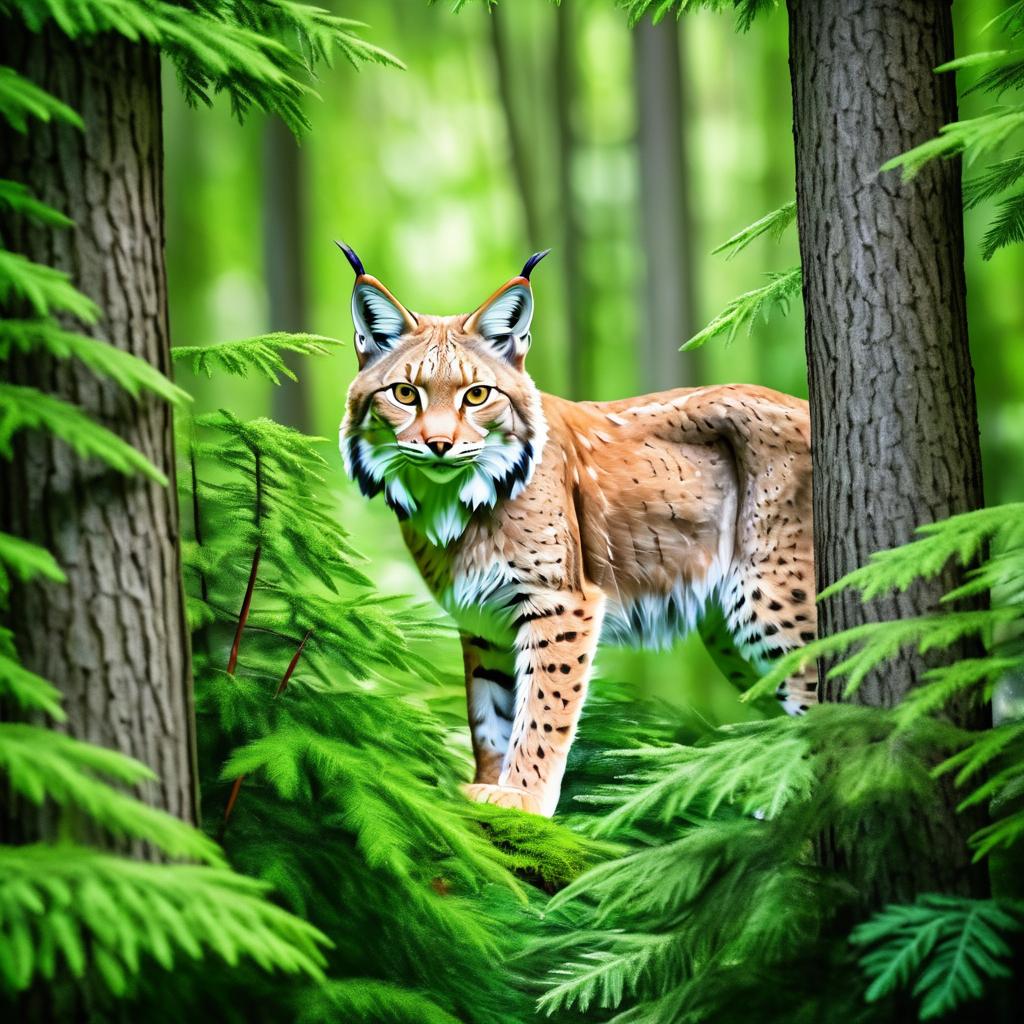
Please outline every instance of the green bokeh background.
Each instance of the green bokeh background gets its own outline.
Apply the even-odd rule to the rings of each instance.
[[[419,0],[342,0],[336,12],[368,22],[367,38],[402,59],[407,70],[337,65],[319,73],[320,99],[307,104],[312,130],[301,143],[301,195],[305,237],[299,266],[310,295],[304,322],[272,325],[350,340],[350,270],[332,243],[338,237],[354,245],[367,267],[413,309],[440,314],[470,310],[519,268],[532,250],[510,154],[487,5],[472,2],[456,16],[447,4]],[[641,224],[633,45],[625,14],[610,0],[564,0],[561,13],[549,0],[504,0],[502,7],[519,114],[528,128],[530,178],[554,252],[533,275],[537,307],[528,367],[542,389],[565,395],[569,377],[566,269],[559,259],[568,201],[557,184],[560,135],[555,109],[558,18],[570,31],[571,202],[579,228],[580,302],[576,327],[587,348],[589,369],[581,397],[603,399],[637,394],[646,266]],[[679,177],[692,215],[689,236],[696,325],[702,326],[733,297],[798,261],[793,229],[778,243],[762,239],[730,262],[709,253],[719,242],[794,196],[786,15],[780,10],[738,35],[730,17],[703,12],[686,17],[676,28],[681,49],[687,158]],[[175,344],[203,344],[260,334],[271,328],[265,264],[267,151],[282,139],[258,116],[239,127],[223,101],[210,110],[188,111],[171,81],[166,89],[168,255],[172,334]],[[969,317],[979,400],[987,498],[991,502],[1024,499],[1024,247],[1014,246],[983,263],[977,251],[991,209],[982,207],[967,216]],[[391,515],[380,500],[367,504],[344,479],[334,441],[356,360],[348,347],[341,354],[305,365],[314,430],[326,438],[343,517],[382,591],[426,596]],[[795,309],[736,337],[679,357],[677,383],[754,382],[806,397],[801,311]],[[601,673],[678,702],[716,723],[755,715],[715,669],[694,637],[667,654],[603,649],[598,662]],[[241,416],[270,415],[274,404],[269,384],[219,380],[197,384],[200,408],[228,405]],[[958,54],[999,45],[986,25],[1003,6],[995,0],[955,3]],[[454,637],[435,657],[455,675],[462,671]],[[968,114],[984,101],[967,96],[960,111]]]

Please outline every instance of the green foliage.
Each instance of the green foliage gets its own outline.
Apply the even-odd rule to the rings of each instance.
[[[800,267],[795,267],[783,272],[766,274],[769,283],[745,293],[732,300],[710,323],[685,343],[680,350],[688,351],[699,347],[713,338],[724,335],[727,341],[732,341],[740,329],[746,325],[748,333],[757,317],[762,316],[767,320],[776,308],[786,315],[792,300],[800,294],[802,286],[802,273]]]
[[[22,184],[12,181],[0,179],[0,209],[10,213],[23,215],[41,225],[66,228],[72,226],[72,222],[63,214],[35,198],[31,191]]]
[[[401,68],[401,61],[359,36],[362,24],[295,0],[212,0],[182,4],[161,0],[133,0],[127,3],[102,0],[2,0],[0,14],[21,19],[32,31],[39,31],[51,20],[70,38],[89,38],[105,32],[115,32],[133,41],[148,42],[160,48],[176,66],[179,82],[190,102],[212,103],[212,94],[226,92],[239,118],[254,107],[277,114],[297,133],[310,126],[302,105],[307,96],[316,95],[307,81],[316,63],[329,62],[336,49],[354,64],[368,61]],[[0,82],[0,98],[7,93]]]
[[[1024,904],[1010,901],[976,900],[931,894],[919,897],[912,905],[891,905],[856,928],[850,941],[864,949],[860,963],[871,982],[865,998],[872,1002],[900,988],[911,988],[920,1001],[920,1020],[929,1020],[943,1016],[968,1000],[982,997],[989,979],[1010,977],[1011,947],[1006,940],[1009,934],[1024,931]]]
[[[712,254],[725,253],[727,260],[732,258],[758,238],[767,235],[774,241],[778,242],[786,231],[796,220],[797,212],[795,199],[787,203],[731,236],[728,240],[712,250]]]
[[[43,548],[4,532],[0,532],[0,603],[7,599],[10,590],[11,572],[22,581],[27,581],[41,576],[58,583],[64,582],[66,578],[51,554]]]
[[[19,432],[26,429],[44,430],[59,438],[69,445],[81,456],[98,458],[114,469],[127,475],[139,472],[162,484],[167,484],[167,477],[138,451],[111,431],[101,426],[72,404],[29,387],[0,383],[0,456],[13,457],[11,440]]]
[[[58,359],[75,359],[95,373],[112,380],[122,389],[136,399],[145,391],[175,405],[189,401],[188,394],[174,385],[151,364],[102,340],[62,329],[51,321],[40,319],[21,320],[5,319],[0,322],[0,360],[7,359],[13,351],[24,353],[46,353]]]
[[[625,8],[628,12],[630,24],[634,25],[649,14],[654,23],[658,23],[661,19],[674,10],[677,18],[700,9],[706,9],[718,12],[732,9],[736,10],[737,28],[741,31],[746,31],[760,13],[775,10],[778,6],[778,0],[618,0],[619,5]]]
[[[75,289],[66,274],[44,265],[36,263],[19,254],[0,249],[0,302],[12,305],[19,302],[27,303],[41,318],[56,312],[68,312],[89,325],[98,319],[98,310],[94,303]]]
[[[65,122],[79,128],[84,127],[81,119],[76,112],[9,67],[0,66],[0,116],[17,131],[26,133],[30,117],[46,122],[53,120]]]
[[[262,899],[266,886],[223,868],[146,864],[102,853],[85,846],[62,843],[0,847],[0,918],[4,926],[0,981],[7,990],[25,990],[37,976],[52,982],[63,970],[76,979],[94,975],[116,998],[128,994],[139,971],[149,960],[170,972],[185,958],[197,961],[212,953],[232,966],[249,957],[265,969],[320,978],[322,937],[315,929]]]
[[[1024,85],[1024,49],[1014,48],[974,53],[951,61],[935,69],[941,73],[980,70],[981,74],[967,91],[984,93],[993,97],[993,105],[981,115],[943,126],[938,136],[887,162],[882,170],[901,168],[905,179],[911,178],[933,159],[962,155],[968,166],[980,158],[998,152],[1014,139],[1019,140],[1024,124],[1024,103],[1016,96],[1007,103],[1004,93],[1018,93]],[[1001,248],[1024,241],[1024,192],[1014,189],[1024,172],[1024,150],[1014,141],[1017,150],[1013,155],[993,163],[977,177],[965,182],[964,195],[967,208],[998,198],[996,209],[982,243],[982,258],[988,261]],[[993,22],[1013,40],[1024,34],[1024,7],[1013,2]]]
[[[278,385],[282,374],[293,381],[298,379],[284,362],[283,354],[287,352],[302,355],[323,355],[343,344],[337,340],[317,335],[277,332],[267,335],[209,346],[177,346],[171,351],[175,360],[190,361],[192,372],[197,375],[202,373],[211,378],[214,368],[243,378],[254,372]]]

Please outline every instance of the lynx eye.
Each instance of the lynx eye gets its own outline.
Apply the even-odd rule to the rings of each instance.
[[[464,401],[467,405],[474,406],[478,406],[484,403],[488,397],[492,389],[490,387],[482,385],[477,385],[468,389],[464,395]]]
[[[418,391],[412,386],[405,383],[399,383],[392,386],[392,392],[399,403],[403,405],[410,406],[416,404],[418,397]]]

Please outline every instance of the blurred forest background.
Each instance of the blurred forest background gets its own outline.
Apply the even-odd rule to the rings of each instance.
[[[435,314],[471,310],[542,246],[555,249],[535,277],[537,308],[528,367],[542,389],[577,399],[609,399],[671,386],[750,381],[807,397],[800,308],[686,354],[674,350],[739,294],[799,261],[795,229],[776,242],[766,237],[728,261],[711,251],[736,231],[793,198],[793,156],[785,13],[759,18],[746,33],[736,33],[733,18],[704,12],[629,29],[625,14],[604,0],[509,0],[492,10],[473,2],[453,18],[449,3],[424,4],[417,0],[347,0],[340,13],[368,22],[367,38],[405,62],[407,70],[338,63],[320,74],[321,100],[307,105],[312,129],[299,146],[281,122],[253,115],[239,128],[225,100],[196,116],[170,80],[165,93],[167,232],[172,341],[177,345],[207,344],[276,330],[307,331],[350,340],[350,271],[332,241],[343,238],[410,308]],[[1010,246],[983,262],[978,245],[991,212],[984,205],[966,214],[968,299],[988,503],[1024,499],[1024,247]],[[346,481],[333,445],[356,359],[348,346],[338,356],[307,362],[299,384],[276,389],[260,380],[231,384],[230,408],[241,417],[267,414],[333,440],[327,450],[346,523],[381,592],[426,596],[389,510],[379,500],[368,505]],[[604,649],[598,673],[687,706],[713,724],[753,716],[692,637],[671,654]],[[1005,6],[994,0],[954,3],[958,53],[993,48],[984,26]],[[180,381],[198,395],[199,412],[225,402],[217,380]],[[455,634],[430,651],[458,679],[462,672]],[[967,96],[960,110],[967,117],[986,101]]]

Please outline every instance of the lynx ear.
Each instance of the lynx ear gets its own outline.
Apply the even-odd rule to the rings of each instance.
[[[530,257],[520,275],[513,278],[494,293],[488,300],[469,316],[464,326],[466,334],[479,334],[499,354],[511,363],[521,366],[530,344],[530,328],[534,306],[529,277],[532,270],[550,250],[546,250]]]
[[[357,275],[352,295],[352,315],[355,331],[355,345],[360,369],[385,352],[390,351],[404,334],[417,326],[416,317],[401,304],[380,281],[366,273],[360,260],[351,248],[340,242],[336,242]]]

